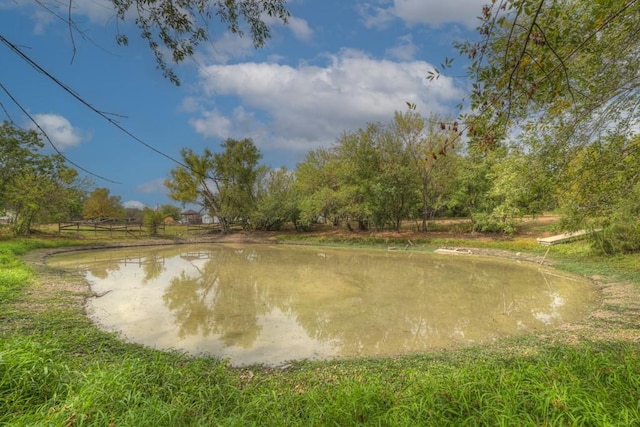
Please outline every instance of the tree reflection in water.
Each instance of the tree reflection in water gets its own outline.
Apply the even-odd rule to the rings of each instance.
[[[183,270],[179,276],[172,278],[163,296],[164,303],[175,314],[175,321],[179,328],[179,336],[201,334],[206,337],[212,334],[219,335],[226,345],[237,345],[249,348],[260,333],[261,328],[258,324],[258,316],[267,312],[268,308],[259,304],[260,298],[255,295],[261,292],[253,277],[239,277],[231,273],[225,266],[235,255],[230,251],[213,252],[202,270],[192,263],[194,274],[188,274]]]
[[[289,358],[402,354],[455,344],[480,342],[511,334],[547,327],[582,317],[595,296],[591,284],[568,276],[551,274],[533,265],[523,265],[508,261],[459,256],[440,256],[426,253],[256,245],[252,246],[201,245],[188,248],[160,248],[140,257],[139,269],[134,269],[134,255],[127,254],[125,265],[105,256],[101,267],[86,262],[94,289],[114,289],[107,296],[92,301],[93,306],[107,314],[98,321],[122,331],[127,337],[149,345],[181,348],[188,351],[209,351],[242,360],[243,354],[252,362],[271,363],[272,357]],[[96,272],[118,269],[121,276],[115,281]]]

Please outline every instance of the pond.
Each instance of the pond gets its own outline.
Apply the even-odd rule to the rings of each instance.
[[[249,245],[207,244],[183,246],[131,248],[73,252],[50,258],[49,265],[82,271],[96,296],[87,301],[87,312],[101,328],[119,332],[124,339],[161,349],[173,349],[192,354],[207,354],[227,359],[234,366],[255,364],[278,365],[294,359],[320,359],[363,356],[389,356],[422,352],[438,348],[487,342],[506,336],[540,330],[583,318],[594,304],[597,295],[590,281],[528,263],[501,259],[411,251],[392,251],[280,245]]]

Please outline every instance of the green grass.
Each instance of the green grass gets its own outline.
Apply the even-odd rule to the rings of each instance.
[[[256,367],[230,368],[222,361],[208,357],[190,358],[177,353],[162,352],[123,342],[111,334],[97,330],[83,314],[82,308],[64,302],[73,295],[53,293],[54,298],[36,299],[40,278],[18,258],[32,249],[72,244],[65,241],[20,240],[0,242],[0,260],[5,298],[0,301],[0,426],[246,426],[353,426],[357,425],[408,426],[423,425],[444,426],[581,425],[614,426],[640,425],[640,348],[637,342],[587,341],[572,345],[531,336],[502,340],[498,344],[393,358],[341,360],[318,362],[295,362],[285,369]],[[602,260],[588,254],[578,242],[553,251],[552,256],[566,267],[582,268],[583,272],[599,271],[638,279],[632,267],[637,257]],[[502,250],[525,243],[496,243]],[[36,302],[44,307],[31,306]]]

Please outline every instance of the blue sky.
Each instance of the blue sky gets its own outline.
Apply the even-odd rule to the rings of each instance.
[[[214,32],[212,41],[200,47],[194,58],[174,68],[183,83],[177,88],[156,69],[153,55],[137,36],[137,28],[116,22],[112,10],[104,0],[73,0],[73,17],[84,34],[69,35],[68,26],[31,0],[0,0],[0,34],[99,110],[107,113],[130,133],[169,156],[178,159],[183,146],[200,153],[207,147],[216,152],[224,139],[251,137],[263,155],[263,163],[269,166],[295,168],[309,150],[333,144],[343,132],[356,130],[371,122],[390,122],[395,111],[406,110],[406,102],[415,103],[421,114],[452,115],[469,90],[465,79],[444,77],[434,82],[426,80],[427,73],[449,56],[456,56],[451,42],[472,37],[484,0],[293,0],[287,3],[292,16],[288,25],[272,22],[272,37],[263,49],[254,50],[250,39]],[[47,133],[55,145],[72,161],[95,174],[118,183],[93,178],[96,187],[107,187],[129,207],[172,203],[162,183],[176,164],[141,144],[93,112],[28,65],[5,45],[0,43],[0,82]],[[6,93],[0,90],[0,120],[11,120],[23,127],[33,126]],[[42,3],[66,15],[67,1],[46,0]],[[129,35],[130,45],[122,48],[115,43],[116,29]],[[461,76],[459,68],[449,73]]]

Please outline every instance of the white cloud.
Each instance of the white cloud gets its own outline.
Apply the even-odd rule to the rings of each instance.
[[[393,0],[389,5],[379,6],[371,4],[364,4],[359,7],[359,11],[364,21],[365,26],[369,28],[384,27],[388,25],[395,19],[400,19],[408,25],[423,24],[434,26],[438,26],[448,23],[460,23],[470,28],[475,27],[478,22],[476,18],[481,15],[482,6],[488,3],[488,0]]]
[[[247,33],[242,37],[236,34],[229,32],[224,32],[221,36],[211,40],[206,44],[202,50],[196,53],[195,58],[197,63],[211,62],[222,63],[224,64],[237,59],[249,57],[255,55],[255,50],[252,39]],[[285,27],[293,33],[294,37],[300,40],[306,40],[310,39],[313,33],[306,20],[292,16],[288,18],[288,22]],[[263,18],[268,25],[272,27],[277,26],[283,26],[282,21],[275,17],[271,17],[265,14]]]
[[[90,139],[90,135],[73,126],[65,117],[57,114],[34,114],[33,118],[55,146],[62,151],[70,147],[78,145],[85,140]],[[29,128],[39,131],[32,123]]]
[[[367,28],[386,28],[396,20],[396,17],[393,12],[392,8],[381,7],[366,3],[364,3],[357,6],[357,10],[360,15],[364,25]]]
[[[205,45],[204,54],[196,53],[195,58],[198,63],[212,60],[218,63],[226,63],[233,59],[237,59],[251,56],[254,52],[253,42],[249,36],[241,37],[226,31],[222,36]]]
[[[140,193],[148,194],[157,193],[166,193],[166,188],[164,185],[165,178],[158,178],[136,186],[136,191]]]
[[[228,137],[231,133],[232,127],[232,123],[230,119],[222,114],[217,109],[212,111],[204,111],[199,118],[191,119],[189,122],[197,133],[207,137],[222,138]]]
[[[135,200],[130,200],[123,203],[123,205],[126,208],[143,209],[147,206],[145,204],[139,201]]]
[[[393,47],[387,49],[386,54],[396,59],[405,61],[413,59],[418,49],[416,45],[413,42],[412,36],[409,34],[398,39],[398,43]]]
[[[218,138],[251,136],[262,149],[283,148],[300,152],[333,143],[344,131],[355,130],[371,122],[388,122],[396,111],[406,109],[406,102],[413,102],[423,114],[436,113],[445,114],[451,110],[450,104],[457,103],[462,96],[462,90],[450,79],[443,76],[435,82],[428,82],[425,77],[432,66],[424,61],[410,61],[398,62],[374,59],[359,51],[345,50],[329,57],[325,66],[302,64],[296,67],[269,63],[249,63],[209,66],[200,74],[202,93],[210,97],[227,95],[238,98],[241,105],[228,117],[216,109],[203,111],[190,121],[193,128],[203,136]]]
[[[92,22],[103,23],[115,16],[115,12],[113,4],[111,0],[73,0],[72,5],[72,13],[75,15],[88,17]],[[68,3],[62,3],[66,9]]]
[[[284,26],[291,31],[295,38],[299,40],[309,40],[313,34],[313,30],[309,27],[308,22],[304,19],[294,16],[290,16],[287,20],[287,25],[283,24],[281,20],[274,16],[270,16],[264,13],[262,17],[264,22],[271,27],[278,26]]]
[[[263,139],[268,132],[264,124],[256,119],[254,113],[248,111],[244,108],[240,106],[234,109],[230,117],[223,115],[216,109],[209,111],[204,110],[199,118],[191,119],[189,122],[196,132],[204,136],[219,139],[236,138],[234,139],[252,138],[255,140]]]
[[[71,11],[72,19],[77,22],[81,18],[86,18],[95,23],[104,24],[115,15],[113,3],[109,0],[74,0],[70,3],[62,1],[63,2],[49,1],[35,2],[31,0],[0,0],[0,9],[7,8],[21,9],[30,14],[35,24],[33,31],[37,34],[42,34],[51,23],[58,22],[59,17],[66,20],[69,14],[69,4],[71,4]]]
[[[300,40],[308,40],[312,37],[313,33],[306,20],[300,18],[294,17],[290,17],[288,20],[287,26],[286,28],[290,29],[295,37]]]

